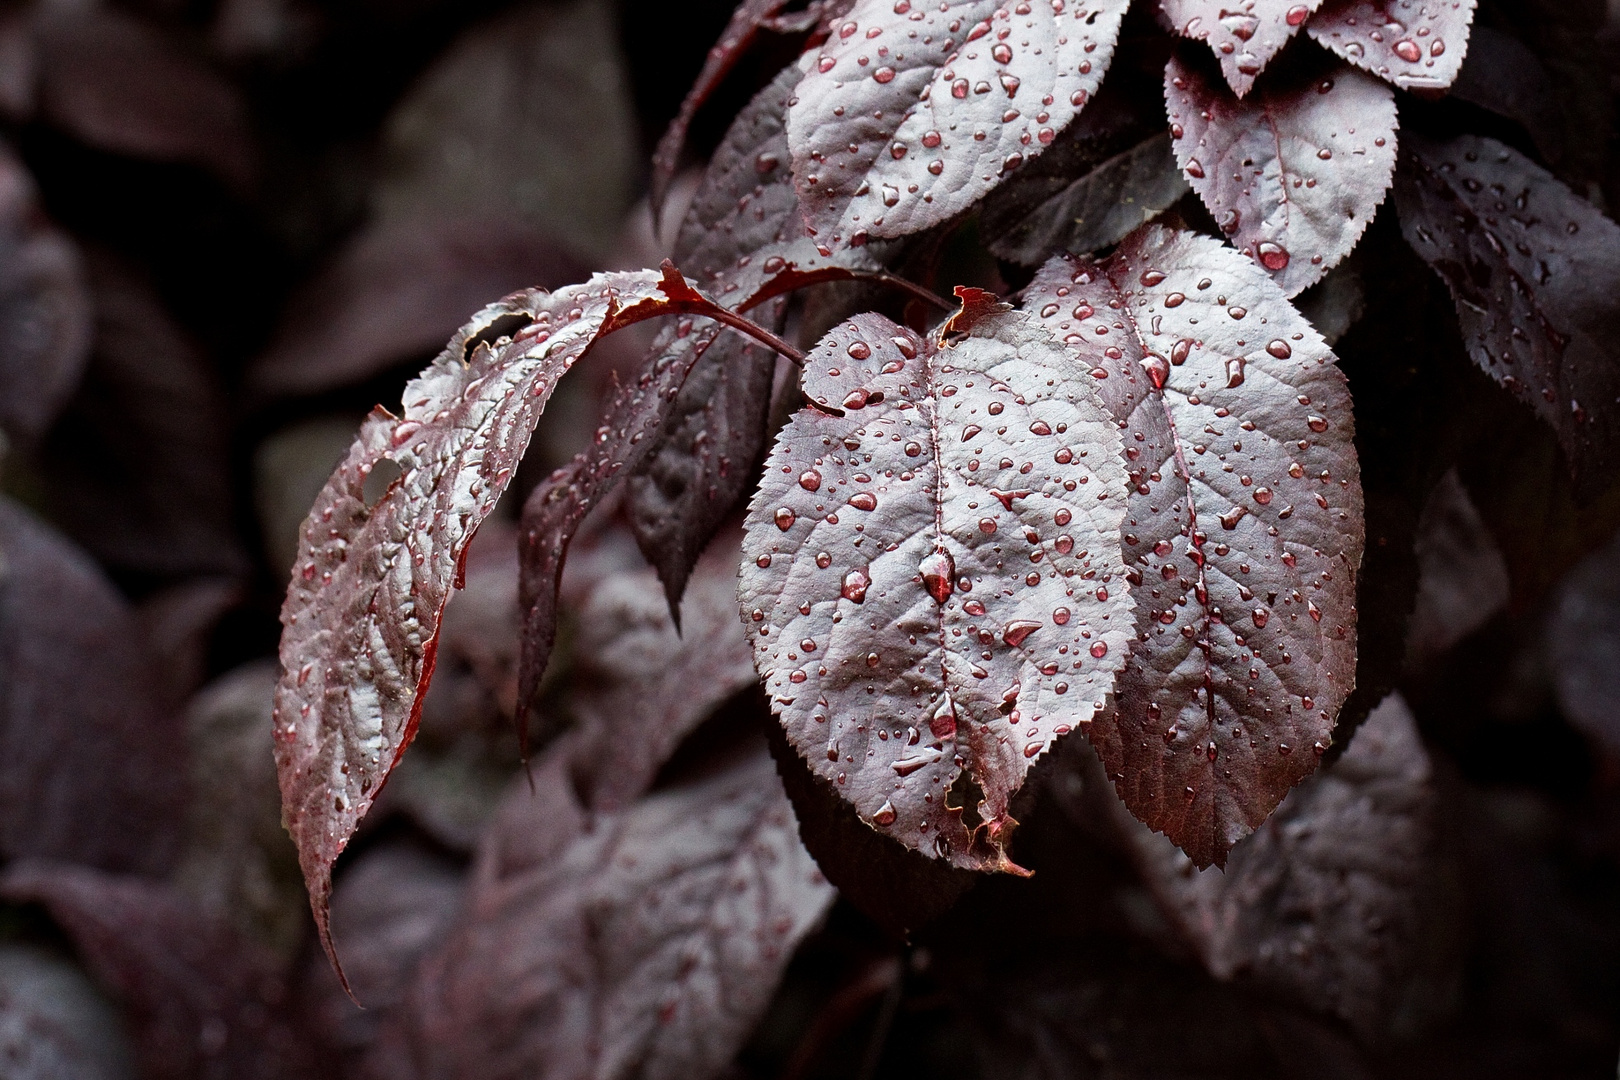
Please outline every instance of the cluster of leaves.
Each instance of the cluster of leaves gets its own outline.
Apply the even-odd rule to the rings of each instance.
[[[426,56],[460,17],[430,0],[415,14],[349,16],[315,0],[228,0],[208,15],[22,4],[0,24],[0,104],[25,153],[4,159],[0,373],[0,425],[16,450],[0,517],[0,1046],[45,1074],[191,1076],[1248,1075],[1578,1075],[1612,1068],[1615,941],[1590,898],[1613,898],[1610,773],[1569,773],[1620,753],[1613,683],[1620,230],[1602,211],[1610,157],[1578,137],[1591,106],[1569,15],[1539,21],[1475,0],[744,0],[652,154],[649,202],[619,239],[637,159],[608,4],[520,3],[466,29],[375,128],[366,216],[345,236],[268,179],[297,158],[249,87],[331,62],[396,17]],[[263,206],[304,263],[258,342],[222,348],[236,297],[46,218],[26,166],[48,171],[65,146],[201,178],[222,201]],[[229,632],[271,589],[282,604],[279,670]],[[230,484],[247,441],[263,541],[239,537]],[[1479,783],[1531,775],[1542,789],[1597,792],[1578,806]],[[633,40],[654,39],[657,15],[621,4]],[[232,417],[212,365],[228,355],[224,384],[259,412]],[[501,294],[405,382],[464,312]],[[399,408],[298,419],[392,395]]]

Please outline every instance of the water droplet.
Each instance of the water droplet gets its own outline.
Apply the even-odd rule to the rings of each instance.
[[[873,74],[873,79],[880,84],[886,84],[892,81],[895,76],[895,72],[893,68],[888,66],[884,66],[876,69]]]
[[[1415,42],[1409,39],[1404,39],[1393,45],[1393,50],[1401,59],[1410,63],[1415,63],[1422,59],[1422,51]]]
[[[1109,649],[1105,641],[1098,641],[1091,645],[1089,652],[1092,657],[1097,659],[1101,659],[1107,655]]]
[[[781,507],[775,512],[774,519],[777,526],[780,530],[785,531],[789,530],[795,522],[796,518],[794,511],[786,507]]]
[[[873,815],[872,822],[878,826],[885,827],[893,825],[897,817],[897,812],[891,801],[886,800]]]
[[[953,738],[957,727],[956,711],[951,697],[948,693],[944,695],[942,703],[930,719],[930,730],[936,739],[943,740]]]
[[[1006,43],[998,43],[992,49],[992,57],[997,63],[1004,64],[1011,62],[1013,56],[1011,48]]]
[[[1057,607],[1052,614],[1052,621],[1057,625],[1062,626],[1067,624],[1071,616],[1070,610],[1065,607]]]
[[[816,555],[815,560],[817,566],[822,569],[830,567],[832,560],[830,553],[825,551],[821,551]]]
[[[1171,365],[1180,366],[1186,363],[1190,355],[1190,351],[1193,343],[1190,339],[1180,339],[1172,348],[1170,359]]]
[[[1170,371],[1169,362],[1163,357],[1156,354],[1149,354],[1140,361],[1141,365],[1156,389],[1162,389],[1167,381]]]
[[[871,512],[876,509],[877,501],[873,493],[861,491],[854,494],[848,500],[849,505],[859,510]]]
[[[1142,285],[1146,287],[1153,287],[1161,283],[1165,280],[1165,274],[1156,270],[1151,269],[1142,273],[1139,279]]]
[[[858,410],[864,407],[869,399],[869,393],[863,388],[858,388],[849,393],[843,401],[843,407],[848,410]]]
[[[1064,526],[1070,523],[1072,519],[1072,512],[1066,508],[1060,508],[1054,515],[1054,522],[1059,526]]]
[[[870,576],[865,568],[856,568],[847,572],[842,579],[841,592],[842,597],[854,603],[863,603],[867,591],[870,586]]]
[[[1272,491],[1268,488],[1263,486],[1255,489],[1252,495],[1255,502],[1261,505],[1269,505],[1272,500]]]
[[[1271,241],[1261,241],[1256,248],[1256,253],[1259,260],[1266,269],[1274,272],[1279,271],[1287,267],[1290,261],[1290,254],[1285,248]]]
[[[1041,628],[1042,624],[1031,620],[1016,620],[1006,624],[1002,630],[1002,639],[1007,646],[1015,648],[1020,646],[1030,635]]]
[[[986,611],[984,604],[975,598],[966,602],[963,609],[966,614],[976,617],[984,615]]]
[[[943,604],[954,590],[955,565],[951,556],[947,551],[939,550],[924,557],[917,566],[925,588],[937,603]]]
[[[1040,436],[1046,436],[1052,433],[1051,427],[1044,420],[1036,420],[1029,426],[1030,433]]]
[[[995,533],[997,528],[997,522],[992,518],[987,517],[979,519],[978,526],[981,531],[987,535]]]
[[[756,560],[756,564],[760,569],[768,568],[771,564],[772,560],[770,554],[762,554]]]
[[[1287,359],[1291,357],[1291,347],[1287,342],[1280,339],[1273,339],[1266,345],[1266,351],[1272,356],[1278,359]]]
[[[1297,27],[1303,24],[1311,13],[1306,5],[1295,5],[1286,11],[1285,18],[1288,26]]]
[[[836,59],[831,56],[824,55],[819,59],[818,66],[818,71],[824,74],[832,70],[836,65]]]
[[[969,82],[965,79],[958,79],[953,82],[951,90],[952,96],[958,99],[964,99],[968,96],[969,90]]]
[[[1205,176],[1205,172],[1200,162],[1196,159],[1190,159],[1185,168],[1187,175],[1195,179],[1203,179]]]
[[[1246,359],[1242,357],[1228,359],[1226,363],[1227,377],[1227,388],[1235,388],[1243,384],[1245,377],[1244,373],[1246,365]]]
[[[1324,432],[1328,426],[1328,421],[1323,417],[1313,414],[1307,416],[1307,424],[1312,431],[1319,433]]]
[[[913,442],[907,442],[904,446],[904,453],[909,457],[918,457],[922,451],[920,444]]]
[[[1256,628],[1262,628],[1266,626],[1270,616],[1269,609],[1263,606],[1257,606],[1252,613],[1252,619]]]

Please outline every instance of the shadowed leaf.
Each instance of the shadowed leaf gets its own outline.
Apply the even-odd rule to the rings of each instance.
[[[599,337],[627,324],[664,314],[714,309],[670,267],[662,277],[650,271],[601,275],[555,293],[521,292],[483,310],[453,338],[439,358],[405,388],[403,416],[375,409],[307,518],[282,615],[281,676],[276,699],[276,753],[287,828],[297,842],[316,921],[330,954],[326,923],[331,867],[415,734],[424,690],[432,674],[442,613],[463,564],[467,544],[506,488],[556,382]]]
[[[1292,787],[1314,770],[1355,677],[1357,581],[1364,541],[1362,497],[1348,390],[1331,352],[1258,266],[1212,239],[1150,226],[1138,232],[1101,264],[1062,258],[1047,263],[1026,291],[1025,305],[1069,344],[1082,370],[1089,370],[1124,437],[1131,496],[1122,535],[1126,566],[1136,604],[1136,636],[1111,708],[1087,730],[1121,796],[1133,813],[1179,845],[1200,866],[1224,862],[1228,849],[1262,822]]]
[[[1190,943],[1214,978],[1250,982],[1347,1021],[1366,1037],[1376,1039],[1402,1002],[1437,898],[1426,887],[1433,873],[1439,800],[1431,780],[1431,766],[1408,707],[1394,695],[1372,712],[1339,762],[1292,793],[1261,829],[1234,850],[1224,870],[1198,869],[1169,842],[1121,814],[1132,851],[1165,914]]]
[[[1241,0],[1222,2],[1215,0],[1160,0],[1160,9],[1166,22],[1181,36],[1207,42],[1219,61],[1225,79],[1239,97],[1245,96],[1269,61],[1291,38],[1324,0]]]
[[[1330,0],[1310,22],[1307,30],[1316,41],[1352,63],[1402,88],[1410,90],[1443,90],[1454,82],[1467,52],[1476,0]]]
[[[937,5],[919,0],[858,0],[822,47],[800,60],[805,74],[788,112],[788,132],[795,182],[809,224],[823,246],[860,245],[866,236],[895,237],[915,233],[956,216],[1051,142],[1097,90],[1109,65],[1126,0],[1014,3],[1010,0],[951,0]]]
[[[963,311],[946,323],[941,346],[875,315],[856,316],[824,337],[805,364],[804,389],[813,406],[795,415],[778,439],[750,508],[739,599],[765,686],[796,750],[872,825],[910,847],[968,869],[1015,869],[1004,852],[1014,822],[1007,803],[1038,755],[1101,710],[1128,648],[1131,602],[1122,578],[1117,533],[1123,508],[1119,437],[1084,373],[1074,370],[1062,346],[1030,317],[1009,311],[979,290],[962,289]],[[960,778],[983,794],[981,802],[954,790]]]
[[[1396,186],[1396,203],[1406,241],[1442,277],[1452,295],[1467,347],[1475,362],[1552,427],[1572,471],[1584,486],[1605,483],[1620,456],[1620,300],[1620,227],[1524,156],[1494,140],[1464,135],[1444,143],[1413,136]]]
[[[412,1037],[425,1076],[542,1076],[586,1080],[713,1076],[730,1060],[767,1005],[797,942],[818,922],[834,896],[794,833],[794,815],[762,748],[717,775],[652,795],[617,815],[587,816],[570,802],[560,769],[540,769],[541,797],[516,789],[481,851],[467,904],[444,945],[424,962],[411,1002]]]
[[[287,1015],[286,989],[273,957],[243,940],[159,882],[66,865],[31,861],[11,865],[0,879],[0,899],[42,905],[71,940],[88,970],[124,1007],[143,1076],[195,1080],[224,1076],[268,1080],[303,1080],[324,1074],[316,1047]]]
[[[121,870],[160,872],[169,868],[179,844],[185,798],[186,743],[182,717],[162,708],[161,683],[145,650],[136,615],[88,556],[9,499],[0,497],[0,854],[10,858],[37,856]]]
[[[1553,613],[1548,623],[1547,638],[1559,706],[1570,721],[1612,753],[1620,753],[1620,572],[1620,542],[1612,540],[1578,565],[1568,576],[1557,593]]]
[[[1165,94],[1176,158],[1192,186],[1235,247],[1251,256],[1291,297],[1317,281],[1353,249],[1389,188],[1396,160],[1396,113],[1393,93],[1376,80],[1345,67],[1317,80],[1272,86],[1241,102],[1188,66],[1173,58],[1165,72]]]
[[[8,1080],[135,1080],[133,1052],[117,1011],[88,977],[72,961],[37,946],[10,942],[0,945],[0,1046],[4,1047]]]

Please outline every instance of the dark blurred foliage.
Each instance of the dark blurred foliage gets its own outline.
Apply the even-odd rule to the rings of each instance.
[[[514,530],[487,526],[450,614],[419,741],[338,869],[333,925],[366,1014],[353,1008],[313,943],[296,857],[280,825],[268,726],[279,606],[299,523],[367,408],[387,402],[474,308],[520,285],[562,286],[600,268],[654,266],[665,251],[644,204],[651,152],[732,12],[730,0],[9,0],[0,19],[0,1078],[455,1075],[456,1045],[412,1048],[434,994],[432,951],[511,867],[499,827],[527,797],[512,735],[518,615]],[[1335,345],[1354,391],[1368,509],[1361,686],[1344,719],[1399,709],[1415,770],[1371,768],[1351,748],[1272,822],[1222,888],[1165,858],[1114,816],[1083,747],[1043,762],[1014,855],[1036,875],[965,883],[887,863],[891,877],[853,884],[790,955],[760,948],[758,1004],[737,1006],[753,1030],[721,1078],[1609,1078],[1620,1046],[1620,548],[1620,488],[1575,492],[1551,434],[1468,363],[1443,285],[1405,248],[1387,205],[1354,257],[1298,302]],[[729,600],[731,548],[706,555],[679,639],[626,524],[609,505],[575,543],[540,735],[557,737],[535,774],[627,835],[714,786],[725,746],[748,742],[771,720],[750,682]],[[1481,0],[1474,47],[1513,78],[1469,67],[1453,95],[1402,114],[1428,131],[1464,124],[1532,155],[1609,214],[1620,204],[1620,34],[1596,0]],[[648,337],[603,346],[562,385],[503,512],[590,439],[599,407]],[[701,165],[741,106],[795,54],[792,37],[765,34],[695,117],[686,157]],[[927,240],[941,279],[1004,287],[1028,272],[992,258],[970,228]],[[834,883],[896,855],[865,827],[854,845],[831,817],[803,837]],[[607,747],[654,710],[667,738],[623,776],[602,767]],[[847,313],[859,290],[824,289],[793,310],[788,326],[809,335]],[[540,990],[479,986],[518,1033]],[[1390,834],[1418,871],[1358,855],[1358,838]],[[523,858],[590,856],[530,829]],[[825,793],[779,764],[799,806]],[[591,908],[645,899],[625,886]],[[619,992],[601,971],[580,985]]]

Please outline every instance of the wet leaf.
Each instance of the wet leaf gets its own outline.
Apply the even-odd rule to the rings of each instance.
[[[71,241],[45,221],[32,178],[4,145],[0,143],[0,385],[7,389],[0,397],[0,431],[16,444],[31,445],[42,436],[77,385],[87,361],[92,334],[92,310],[77,250]]]
[[[15,903],[39,903],[71,940],[80,958],[99,983],[124,1006],[142,1076],[197,1080],[219,1076],[246,1077],[256,1080],[300,1080],[321,1074],[317,1049],[286,1015],[286,990],[273,957],[243,940],[159,882],[66,865],[31,861],[13,864],[0,879],[0,897]]]
[[[658,315],[714,309],[670,267],[662,277],[651,271],[599,275],[556,293],[520,292],[482,310],[404,392],[401,418],[377,408],[309,513],[282,614],[281,677],[276,700],[276,752],[286,823],[299,849],[316,921],[325,943],[331,867],[416,732],[422,694],[432,674],[443,610],[462,567],[467,544],[506,487],[556,382],[598,338],[614,329]]]
[[[275,342],[254,363],[248,378],[254,390],[268,396],[309,395],[364,381],[395,365],[420,360],[438,348],[470,312],[494,297],[528,287],[557,288],[585,277],[588,269],[551,237],[508,217],[415,220],[371,226],[349,243],[292,298]]]
[[[627,488],[629,516],[641,551],[658,572],[674,612],[696,560],[745,494],[764,447],[774,359],[761,348],[731,334],[718,338],[707,327],[684,339],[667,332],[655,348],[676,361],[695,350],[700,355],[642,462],[631,472]],[[791,66],[760,92],[738,116],[711,160],[675,240],[675,259],[720,302],[736,309],[751,308],[762,293],[847,275],[843,267],[870,271],[878,266],[865,249],[842,249],[830,257],[822,256],[806,233],[792,179],[785,123],[788,100],[800,76]],[[774,330],[781,328],[781,303],[760,309],[751,317]]]
[[[1239,98],[1246,95],[1263,69],[1324,1],[1317,0],[1238,0],[1234,3],[1219,3],[1212,0],[1160,0],[1160,9],[1165,19],[1181,36],[1207,42],[1219,61],[1225,79]]]
[[[748,517],[739,600],[771,702],[797,751],[874,826],[908,846],[967,869],[1014,869],[1004,850],[1014,824],[1007,803],[1038,755],[1102,708],[1128,648],[1131,605],[1116,540],[1123,507],[1119,436],[1087,378],[1037,322],[976,289],[962,289],[963,310],[946,324],[941,345],[874,315],[861,315],[834,329],[810,354],[802,384],[813,406],[797,413],[779,436]],[[956,789],[959,781],[982,792],[982,803]]]
[[[649,796],[620,814],[589,818],[567,802],[566,782],[541,783],[542,797],[517,789],[481,852],[467,905],[444,945],[424,962],[411,1003],[413,1044],[427,1075],[543,1075],[562,1078],[700,1077],[713,1075],[730,1060],[766,1007],[797,942],[819,921],[834,895],[796,839],[792,811],[761,748],[715,776]]]
[[[1476,0],[1329,0],[1308,25],[1309,32],[1316,41],[1357,66],[1375,74],[1401,88],[1412,90],[1443,90],[1455,80],[1467,53]]]
[[[1172,58],[1165,75],[1165,93],[1176,157],[1192,186],[1235,247],[1249,254],[1291,297],[1317,281],[1352,250],[1383,199],[1395,168],[1397,119],[1393,93],[1378,81],[1345,67],[1324,78],[1269,86],[1240,102],[1192,68]]]
[[[655,215],[661,213],[670,182],[680,164],[689,128],[698,111],[720,85],[736,64],[753,46],[763,29],[792,34],[809,31],[826,18],[841,16],[853,0],[812,0],[802,11],[786,12],[793,0],[741,0],[718,41],[708,52],[702,69],[654,151],[650,198]]]
[[[1082,369],[1089,371],[1124,436],[1131,495],[1122,534],[1126,565],[1136,601],[1135,641],[1116,690],[1117,707],[1100,715],[1088,733],[1127,807],[1153,829],[1164,832],[1200,866],[1223,862],[1232,845],[1258,826],[1293,786],[1314,770],[1355,677],[1357,582],[1364,541],[1363,510],[1350,397],[1332,354],[1261,269],[1211,238],[1149,226],[1127,239],[1106,262],[1053,259],[1026,291],[1025,305],[1071,346]]]
[[[611,575],[597,584],[577,614],[576,662],[568,704],[577,722],[573,742],[573,783],[586,805],[595,810],[619,810],[644,792],[681,741],[727,699],[756,682],[750,646],[736,616],[736,572],[740,535],[734,531],[722,534],[698,564],[690,582],[681,630],[678,634],[650,569]]]
[[[1558,590],[1546,635],[1559,706],[1572,723],[1612,753],[1620,753],[1620,635],[1615,631],[1620,622],[1620,541],[1612,540],[1575,567]]]
[[[133,1054],[116,1009],[74,962],[37,946],[10,942],[0,945],[0,1049],[5,1055],[8,1080],[135,1080]]]
[[[185,797],[185,732],[179,716],[161,708],[161,685],[143,643],[135,613],[87,555],[15,503],[0,496],[0,855],[59,859],[118,870],[162,872],[170,866],[178,847]]]
[[[1492,139],[1461,135],[1445,143],[1413,136],[1398,179],[1396,201],[1404,236],[1418,254],[1442,277],[1451,292],[1468,349],[1475,362],[1554,429],[1572,471],[1584,484],[1605,483],[1620,454],[1620,370],[1615,349],[1620,330],[1620,227],[1524,156]]]
[[[999,257],[1025,265],[1038,265],[1052,254],[1064,250],[1089,252],[1108,247],[1181,198],[1188,191],[1166,135],[1160,132],[1099,163],[1095,168],[1068,183],[1003,230],[987,225],[993,237],[987,246]]]
[[[1372,712],[1339,762],[1292,793],[1263,827],[1233,851],[1224,870],[1195,868],[1182,852],[1134,821],[1125,822],[1134,854],[1166,916],[1179,928],[1215,978],[1250,982],[1347,1021],[1369,1039],[1381,1034],[1407,991],[1426,928],[1439,913],[1432,885],[1439,805],[1428,758],[1405,700],[1394,694]]]
[[[1110,60],[1127,3],[1122,0],[1028,4],[1001,0],[949,0],[941,6],[919,0],[859,0],[821,48],[806,53],[801,65],[805,72],[787,116],[794,177],[807,220],[821,245],[859,245],[867,237],[895,237],[917,232],[958,215],[1052,141],[1098,89]]]

